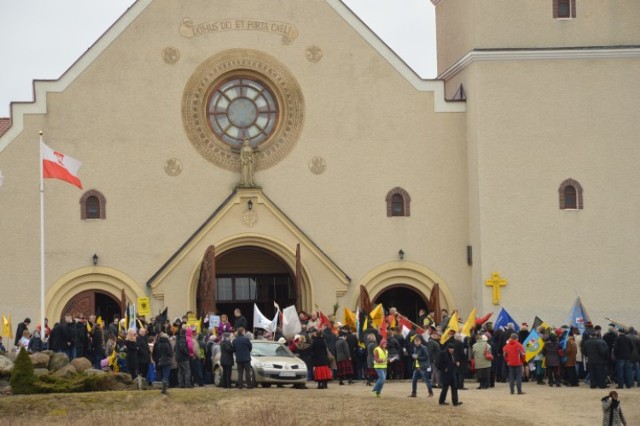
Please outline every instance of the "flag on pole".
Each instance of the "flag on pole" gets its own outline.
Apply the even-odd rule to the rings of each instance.
[[[60,152],[55,151],[42,142],[41,145],[43,174],[43,178],[58,179],[68,182],[82,189],[82,184],[78,176],[78,172],[82,163],[75,159]]]
[[[360,326],[361,326],[360,318],[360,314],[359,307],[358,308],[357,306],[355,315],[356,317],[356,335],[358,338],[358,339],[360,338],[361,330]]]
[[[380,334],[382,338],[387,339],[387,321],[383,319],[380,330]]]
[[[581,334],[585,331],[585,326],[586,322],[591,322],[591,319],[584,306],[582,302],[580,297],[577,297],[567,319],[569,325],[573,326],[578,328]]]
[[[295,335],[300,333],[302,329],[300,319],[294,304],[282,310],[282,332],[285,337],[291,340]]]
[[[450,319],[447,327],[440,339],[440,345],[444,345],[449,338],[449,331],[454,329],[455,333],[459,331],[459,327],[458,322],[459,322],[458,313],[459,312],[455,311],[454,312]]]
[[[378,304],[370,313],[369,315],[373,324],[375,328],[379,329],[384,319],[384,311],[383,306],[382,304]]]
[[[528,362],[537,355],[541,352],[544,347],[544,342],[541,336],[534,327],[523,343],[525,350],[525,358],[526,362]]]
[[[278,313],[277,311],[273,320],[270,320],[263,315],[255,303],[254,304],[254,311],[253,328],[259,328],[264,329],[270,332],[274,332],[276,328],[277,324]]]
[[[1,170],[0,172],[0,186],[1,188],[3,183],[4,177],[4,175],[3,177]]]
[[[407,318],[403,316],[399,316],[399,324],[401,331],[402,335],[406,338],[407,334],[408,335],[412,328],[412,324],[411,323]]]
[[[355,331],[356,329],[356,314],[347,307],[345,305],[344,310],[344,324],[348,326],[353,330]]]
[[[331,326],[331,322],[327,316],[319,309],[317,305],[316,305],[318,316],[320,320],[318,327],[320,329]]]
[[[516,321],[512,318],[505,308],[502,308],[498,315],[494,324],[494,329],[498,329],[502,327],[506,328],[509,323],[513,324],[515,332],[518,332],[520,328]]]
[[[461,331],[461,335],[466,336],[464,337],[469,337],[471,336],[471,332],[475,329],[476,323],[476,308],[474,308],[469,315]]]
[[[537,316],[534,319],[532,327],[532,329],[536,330],[541,326],[545,328],[546,329],[550,328],[548,324],[547,324]]]
[[[5,337],[9,338],[13,338],[12,329],[12,324],[11,315],[10,313],[8,320],[3,314],[2,317],[2,336]]]

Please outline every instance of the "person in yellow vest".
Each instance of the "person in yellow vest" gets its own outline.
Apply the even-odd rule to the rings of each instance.
[[[374,368],[378,376],[378,378],[373,388],[372,394],[376,397],[380,397],[381,391],[385,381],[386,377],[388,355],[387,348],[387,340],[383,338],[380,342],[378,346],[374,350]]]

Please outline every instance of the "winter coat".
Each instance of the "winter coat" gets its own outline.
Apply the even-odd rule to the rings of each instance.
[[[178,363],[184,362],[185,361],[189,361],[190,357],[189,356],[189,351],[186,336],[181,333],[177,338],[176,343],[175,354],[175,358]]]
[[[631,356],[634,351],[634,346],[633,342],[629,339],[627,335],[621,334],[615,341],[613,348],[613,353],[616,360],[630,360]]]
[[[55,351],[63,351],[67,349],[67,342],[64,325],[60,324],[56,324],[52,330],[49,340],[49,349]]]
[[[252,345],[250,339],[243,335],[240,335],[235,338],[232,343],[234,349],[236,354],[236,362],[247,362],[251,361],[251,357]]]
[[[153,357],[155,364],[159,367],[171,365],[174,354],[170,343],[168,337],[159,337],[158,341],[154,344],[153,353]]]
[[[453,355],[449,353],[449,351],[445,349],[440,352],[436,365],[441,374],[441,380],[443,384],[447,384],[451,385],[455,383],[455,379],[458,369],[455,363]]]
[[[103,358],[105,356],[103,338],[103,333],[102,328],[96,326],[96,328],[91,341],[91,350],[95,357]]]
[[[233,359],[234,348],[230,340],[223,340],[220,344],[220,365],[225,366],[234,366],[234,357]]]
[[[329,366],[329,361],[327,347],[323,338],[322,337],[314,336],[312,340],[311,347],[311,356],[312,362],[314,367],[323,366]]]
[[[503,349],[504,358],[508,366],[515,367],[523,365],[523,359],[525,354],[525,350],[522,344],[517,341],[513,339],[509,339],[507,343]]]
[[[151,360],[150,348],[146,336],[142,336],[138,335],[137,337],[138,353],[138,360],[139,364],[149,364]]]
[[[327,348],[335,358],[336,354],[336,348],[337,338],[335,334],[328,328],[326,328],[322,330],[322,337],[324,340]]]
[[[486,341],[479,340],[472,346],[473,357],[475,364],[475,368],[478,369],[490,368],[492,363],[492,362],[485,357],[485,351],[488,350],[491,352],[491,347]]]
[[[414,365],[417,363],[418,367],[422,370],[426,370],[431,367],[431,361],[429,352],[425,345],[421,344],[419,346],[415,346],[414,354],[418,356],[415,360]]]
[[[348,344],[345,338],[339,338],[336,344],[336,362],[351,360],[351,356]]]
[[[566,359],[565,364],[566,367],[575,367],[576,365],[577,345],[574,339],[570,337],[567,341],[565,352]]]
[[[126,360],[127,358],[127,365],[129,373],[131,373],[135,370],[137,371],[139,366],[137,353],[138,351],[138,345],[136,341],[125,340],[125,343],[127,355]]]
[[[608,396],[603,398],[602,399],[603,420],[602,425],[605,426],[614,426],[625,425],[626,421],[622,412],[620,405],[619,400],[614,400]]]
[[[547,367],[556,367],[560,366],[560,356],[558,352],[560,346],[557,340],[550,340],[545,343],[543,349],[543,353],[545,357],[545,362]]]
[[[583,343],[583,354],[587,359],[587,364],[604,364],[608,361],[609,355],[608,347],[604,340],[601,339],[594,336],[591,336],[587,341]]]

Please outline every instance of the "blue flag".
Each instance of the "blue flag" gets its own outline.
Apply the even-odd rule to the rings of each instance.
[[[494,324],[494,329],[498,329],[502,327],[506,328],[508,323],[512,323],[516,332],[518,332],[520,328],[516,321],[512,318],[505,308],[502,308],[498,315]]]
[[[585,331],[585,326],[586,322],[590,322],[591,319],[581,301],[580,297],[577,297],[575,302],[570,312],[567,320],[570,325],[578,328],[581,334]]]

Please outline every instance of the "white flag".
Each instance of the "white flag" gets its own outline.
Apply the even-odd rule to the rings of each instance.
[[[273,320],[269,320],[268,318],[263,315],[255,303],[254,304],[254,311],[253,328],[259,328],[264,329],[271,332],[274,332],[277,326],[278,312],[277,310]]]
[[[282,331],[283,335],[289,339],[291,339],[297,334],[301,333],[301,325],[298,314],[294,305],[293,305],[286,308],[282,311],[283,315],[283,320]]]

